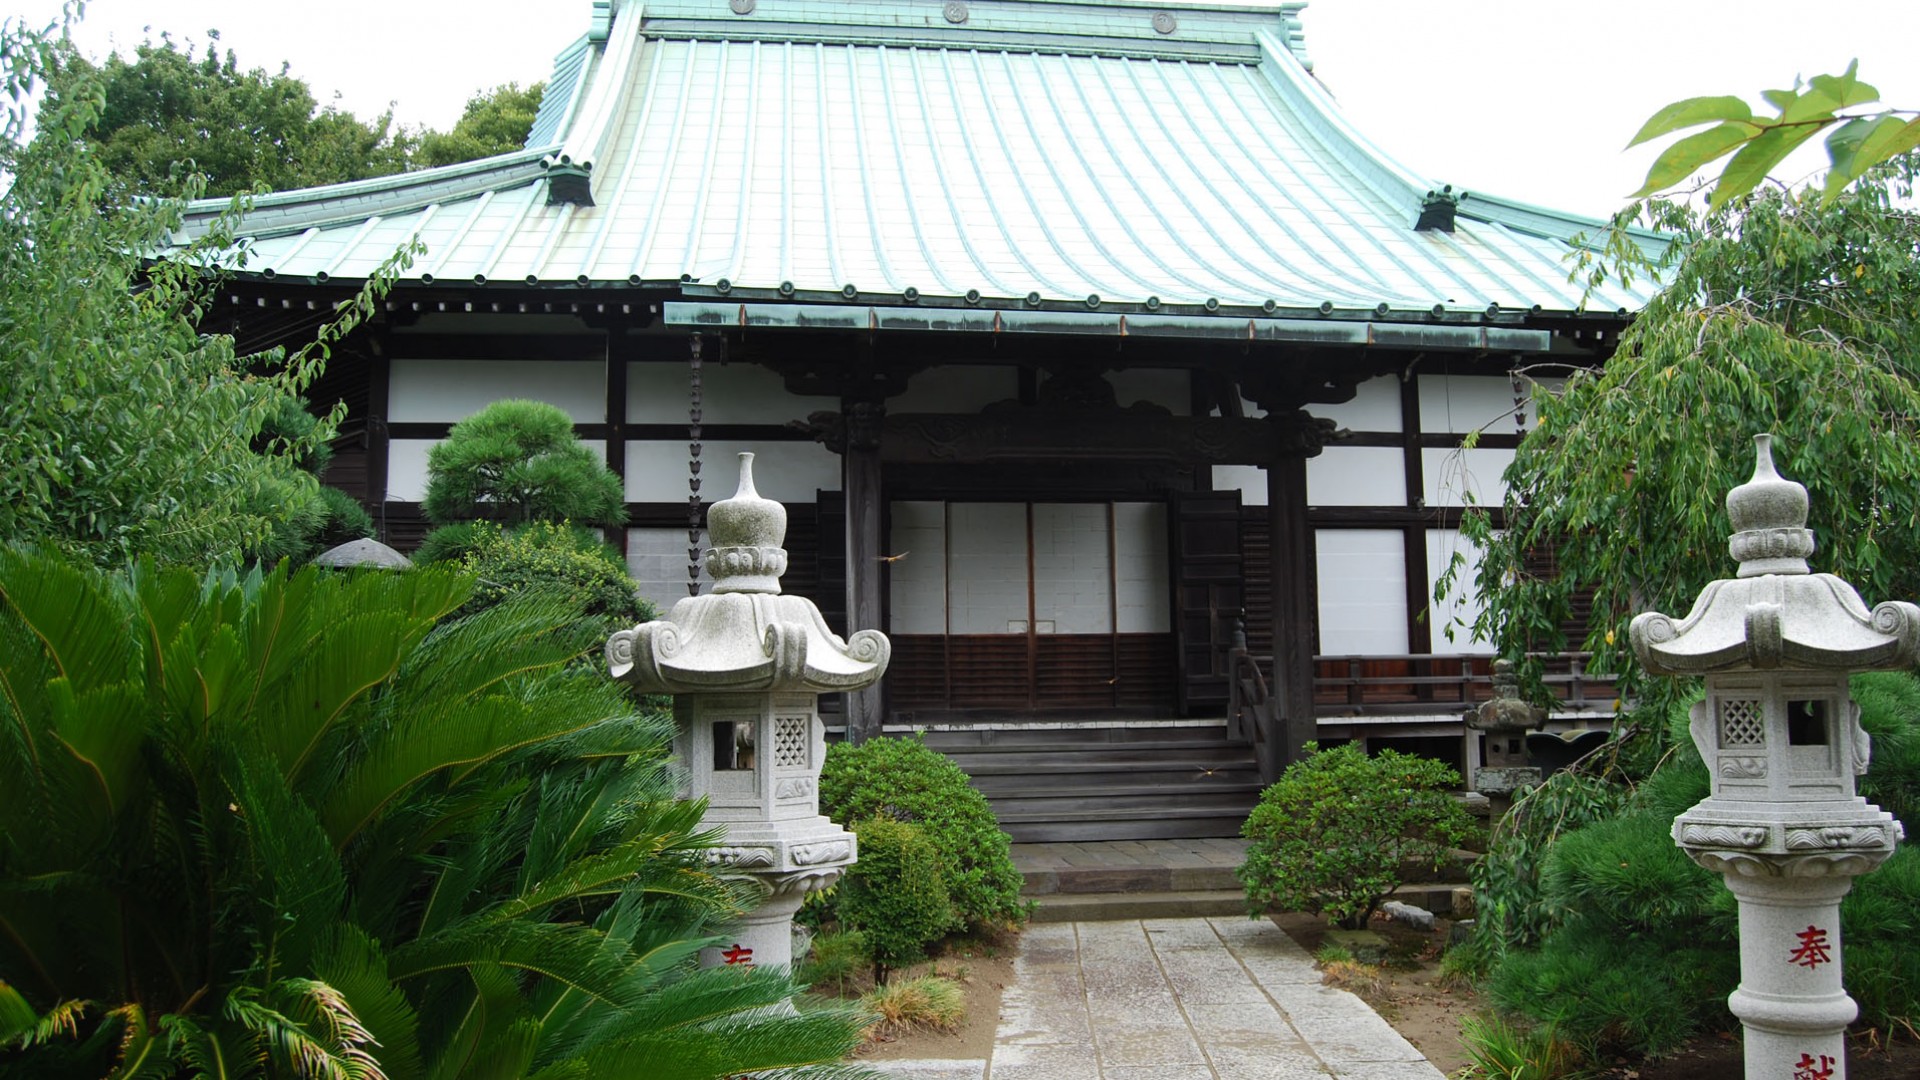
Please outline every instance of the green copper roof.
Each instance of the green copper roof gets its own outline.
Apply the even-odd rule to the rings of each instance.
[[[603,24],[560,55],[529,150],[467,165],[261,198],[252,214],[249,272],[299,278],[360,278],[413,235],[429,248],[409,275],[431,281],[669,285],[694,300],[902,304],[1253,315],[1414,313],[1426,321],[1514,317],[1531,309],[1573,310],[1582,298],[1564,263],[1569,237],[1599,224],[1505,201],[1466,197],[1450,231],[1414,229],[1432,182],[1397,164],[1347,125],[1305,64],[1296,3],[1070,3],[1059,0],[662,0],[604,5]],[[590,201],[554,201],[549,165],[590,166]],[[1645,293],[1609,287],[1590,302],[1604,309],[1639,307]]]

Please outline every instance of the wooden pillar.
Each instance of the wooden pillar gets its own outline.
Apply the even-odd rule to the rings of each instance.
[[[623,484],[623,500],[629,497],[624,492],[626,482],[628,367],[632,345],[623,322],[616,321],[605,330],[604,415],[607,433],[605,455],[606,466]],[[623,557],[629,553],[629,530],[623,527],[611,530],[608,539]]]
[[[368,364],[368,397],[366,425],[366,478],[365,501],[368,509],[375,518],[378,538],[383,543],[392,541],[387,529],[386,506],[390,484],[390,432],[389,428],[391,365],[382,341],[376,340]]]
[[[1282,454],[1267,465],[1273,621],[1274,691],[1279,703],[1281,767],[1301,759],[1303,743],[1317,738],[1314,703],[1312,642],[1315,614],[1312,607],[1312,530],[1308,527],[1306,455],[1296,452]]]
[[[884,497],[881,479],[880,437],[885,411],[883,402],[844,402],[845,444],[842,457],[846,531],[846,598],[847,624],[843,633],[880,628],[882,613],[883,561],[881,529]],[[853,744],[880,735],[884,712],[883,689],[878,684],[846,694],[846,740]]]

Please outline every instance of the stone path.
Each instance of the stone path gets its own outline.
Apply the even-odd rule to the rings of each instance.
[[[1270,921],[1233,917],[1034,924],[1022,934],[1013,983],[1005,991],[994,1049],[988,1061],[911,1061],[875,1063],[890,1075],[911,1080],[1313,1080],[1330,1077],[1358,1080],[1445,1080],[1440,1072],[1362,1001],[1350,993],[1322,986],[1309,956]]]

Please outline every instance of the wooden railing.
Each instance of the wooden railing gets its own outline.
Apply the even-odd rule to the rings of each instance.
[[[1319,656],[1315,658],[1315,702],[1318,715],[1385,715],[1460,711],[1492,697],[1491,657],[1429,654],[1369,656]],[[1545,665],[1543,681],[1554,697],[1554,712],[1605,712],[1614,708],[1614,677],[1587,672],[1589,653],[1530,654]]]
[[[1377,656],[1319,656],[1315,658],[1315,718],[1333,719],[1345,716],[1416,716],[1462,712],[1492,697],[1491,657],[1408,653]],[[1253,744],[1264,783],[1271,783],[1280,767],[1281,722],[1279,702],[1267,677],[1273,658],[1249,653],[1244,634],[1236,628],[1226,657],[1229,680],[1228,737]],[[1554,713],[1612,712],[1616,704],[1613,676],[1587,672],[1588,652],[1534,655],[1545,664],[1543,680],[1555,699]]]

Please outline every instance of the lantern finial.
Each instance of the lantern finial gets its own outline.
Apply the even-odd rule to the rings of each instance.
[[[709,551],[706,558],[708,574],[714,581],[713,593],[780,593],[779,579],[787,567],[789,558],[783,546],[787,523],[787,511],[781,503],[761,497],[755,488],[752,474],[753,452],[741,452],[739,487],[733,497],[714,504],[708,510]]]
[[[1805,527],[1808,513],[1808,493],[1803,485],[1779,476],[1772,460],[1770,433],[1754,435],[1756,463],[1752,479],[1728,492],[1726,506],[1735,531],[1729,542],[1729,551],[1740,564],[1737,577],[1746,578],[1769,574],[1802,575],[1810,573],[1806,558],[1814,551],[1814,535]]]

